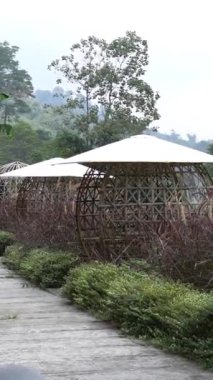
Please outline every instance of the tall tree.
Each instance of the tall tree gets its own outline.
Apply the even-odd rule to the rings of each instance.
[[[6,41],[0,44],[0,92],[6,93],[10,98],[0,101],[0,118],[1,122],[5,124],[9,121],[18,113],[22,113],[27,111],[28,107],[25,100],[33,95],[33,87],[30,75],[24,70],[19,67],[19,63],[16,59],[16,56],[19,49],[17,46],[12,46]]]
[[[72,96],[67,105],[73,108],[77,107],[81,108],[83,112],[76,120],[76,124],[87,136],[98,124],[102,139],[102,132],[106,127],[108,136],[113,136],[113,140],[120,137],[120,126],[119,129],[119,136],[116,137],[116,125],[123,126],[123,135],[129,135],[142,132],[152,121],[160,119],[156,106],[156,102],[159,97],[158,93],[154,92],[148,83],[143,80],[148,62],[148,48],[147,41],[138,36],[135,32],[126,32],[125,36],[115,39],[110,42],[92,36],[73,45],[70,50],[70,54],[62,56],[61,59],[57,59],[50,64],[49,69],[54,69],[61,74],[71,84],[73,91]],[[57,83],[62,83],[62,78],[58,78]]]
[[[4,122],[5,123],[0,123],[0,130],[1,134],[2,132],[7,134],[8,136],[10,133],[12,128],[11,125],[8,124]],[[9,98],[10,97],[6,94],[2,92],[0,94],[0,107],[2,103],[2,102]]]

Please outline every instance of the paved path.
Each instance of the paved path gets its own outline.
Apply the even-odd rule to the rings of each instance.
[[[23,281],[12,272],[0,265],[0,363],[15,363],[27,365],[40,369],[49,380],[193,380],[212,380],[212,374],[199,368],[194,364],[176,356],[166,354],[159,350],[149,346],[140,344],[136,341],[119,336],[118,332],[105,323],[101,322],[84,312],[78,310],[69,304],[67,300],[61,297],[31,286],[27,287],[23,286]]]

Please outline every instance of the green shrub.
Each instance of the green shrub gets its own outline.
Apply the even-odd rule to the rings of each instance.
[[[18,243],[15,244],[10,246],[8,246],[5,250],[4,256],[3,258],[3,262],[8,268],[12,270],[19,271],[21,262],[24,260],[27,255],[29,255],[29,251],[22,245]]]
[[[69,299],[77,304],[81,307],[90,310],[97,311],[99,317],[102,310],[105,314],[107,309],[107,305],[105,305],[105,300],[107,299],[108,291],[111,283],[115,278],[117,274],[117,268],[111,264],[103,264],[96,262],[91,265],[85,264],[81,265],[80,270],[78,267],[70,271],[70,273],[67,277],[66,283],[63,288],[63,292]]]
[[[35,284],[40,286],[44,288],[57,288],[62,286],[65,282],[65,277],[68,273],[70,269],[74,267],[78,262],[78,258],[76,255],[66,252],[57,250],[45,249],[33,249],[27,248],[19,243],[14,245],[6,248],[5,254],[3,259],[3,263],[10,269],[17,271],[21,275],[27,279]]]
[[[9,232],[5,231],[0,231],[0,256],[2,256],[4,254],[6,247],[11,245],[14,244],[15,240],[15,238],[13,234]]]
[[[20,264],[19,273],[27,279],[40,286],[44,288],[58,288],[62,286],[65,281],[65,277],[71,268],[75,266],[78,260],[76,256],[62,251],[55,251],[46,249],[34,249],[30,251],[30,255],[25,257],[23,261]]]
[[[110,264],[96,264],[83,265],[70,271],[67,281],[63,288],[63,292],[67,296],[74,302],[82,307],[93,311],[102,318],[115,321],[118,325],[125,332],[135,336],[151,340],[162,347],[167,347],[170,351],[182,353],[188,357],[194,358],[209,367],[213,366],[213,310],[212,293],[202,293],[186,286],[159,278],[151,274],[134,272],[126,267],[116,267]]]

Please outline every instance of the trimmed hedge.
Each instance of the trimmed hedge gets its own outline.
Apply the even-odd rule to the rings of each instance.
[[[0,231],[0,256],[2,256],[4,254],[6,247],[12,245],[10,244],[14,244],[15,240],[15,238],[13,234],[9,232],[5,231]]]
[[[5,254],[3,262],[11,269],[15,270],[21,275],[28,280],[37,285],[43,288],[60,288],[65,282],[65,277],[68,273],[70,269],[77,265],[78,260],[77,256],[68,252],[61,251],[57,250],[57,251],[50,249],[27,249],[20,245],[17,244],[7,248]]]
[[[170,282],[156,276],[143,273],[136,273],[130,270],[127,266],[119,267],[109,264],[94,263],[81,266],[71,270],[63,289],[63,293],[73,302],[83,308],[91,311],[103,319],[114,321],[126,333],[145,339],[150,339],[156,344],[169,350],[197,360],[210,369],[213,365],[213,302],[212,293],[203,293],[181,284]]]

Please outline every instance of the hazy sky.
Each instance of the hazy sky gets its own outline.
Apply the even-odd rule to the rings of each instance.
[[[148,40],[149,48],[149,64],[145,78],[155,91],[159,91],[161,98],[158,103],[158,108],[162,118],[154,124],[159,126],[161,132],[173,130],[183,135],[190,133],[196,133],[199,139],[213,138],[213,71],[213,24],[212,20],[213,10],[213,0],[132,0],[128,1],[116,0],[35,0],[1,0],[0,42],[5,40],[20,47],[19,59],[21,66],[29,72],[33,79],[35,89],[52,89],[55,85],[55,75],[47,70],[48,64],[54,59],[69,52],[69,47],[81,38],[85,38],[89,35],[95,35],[109,40],[123,35],[128,30],[134,30],[143,38]]]

